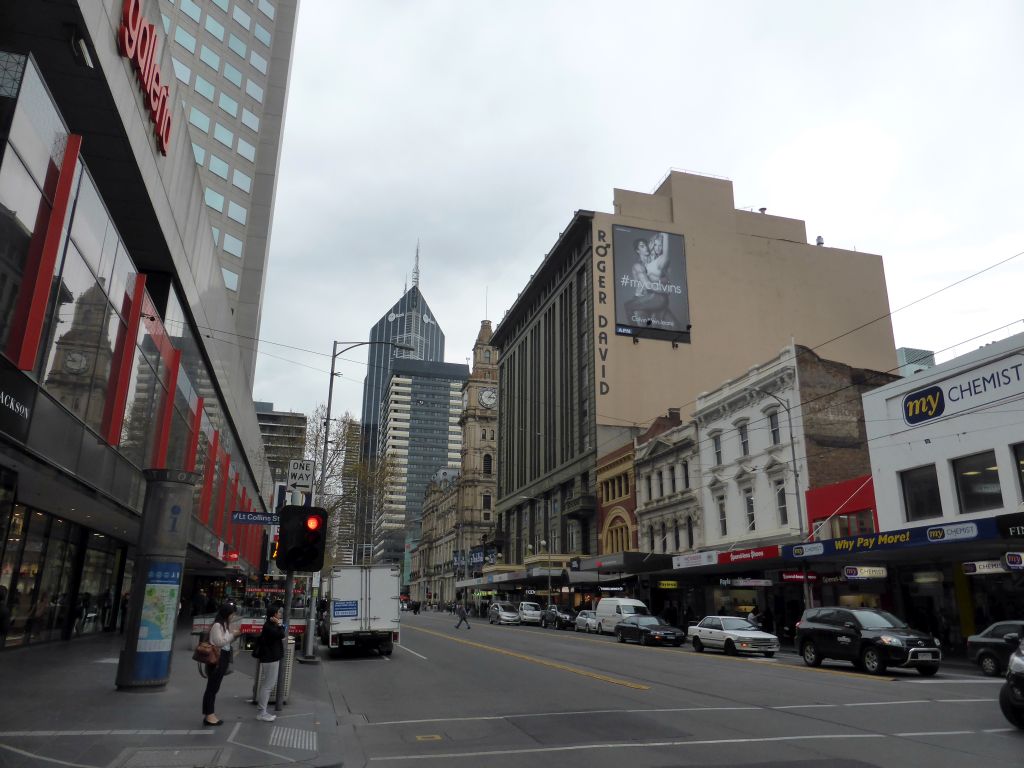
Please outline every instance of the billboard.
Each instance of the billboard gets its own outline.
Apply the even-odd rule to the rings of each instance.
[[[690,342],[690,325],[684,241],[682,235],[619,225],[613,227],[613,254],[615,297],[615,330],[617,334],[685,342]]]

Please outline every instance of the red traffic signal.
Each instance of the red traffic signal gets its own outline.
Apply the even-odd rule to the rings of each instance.
[[[279,568],[285,571],[314,572],[319,571],[323,568],[326,534],[327,511],[321,508],[290,505],[281,509],[280,516],[279,541],[275,561]]]

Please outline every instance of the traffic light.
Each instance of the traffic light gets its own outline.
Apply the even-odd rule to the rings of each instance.
[[[320,571],[323,567],[326,537],[327,512],[321,508],[290,505],[281,509],[280,516],[279,538],[275,562],[280,569],[286,571],[313,572]]]

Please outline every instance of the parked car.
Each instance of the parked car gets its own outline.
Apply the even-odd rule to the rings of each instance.
[[[546,607],[542,613],[540,623],[542,627],[546,628],[550,626],[556,629],[567,629],[575,626],[575,617],[571,609],[567,607],[551,604]]]
[[[796,643],[807,666],[818,666],[827,658],[851,661],[858,668],[873,674],[883,674],[888,667],[915,668],[923,676],[933,676],[939,669],[942,657],[939,641],[926,633],[910,628],[905,621],[886,611],[864,608],[821,607],[806,610],[797,625]]]
[[[490,605],[488,612],[488,621],[492,624],[520,624],[520,614],[512,603],[508,602],[495,602]]]
[[[596,613],[598,622],[597,627],[598,634],[602,634],[606,632],[613,633],[616,626],[622,619],[635,614],[646,615],[650,613],[646,606],[642,601],[630,598],[601,598],[596,607]]]
[[[1019,729],[1024,730],[1024,637],[1018,644],[1018,649],[1009,657],[1006,681],[1000,689],[999,703],[1001,710],[1005,718],[1013,725]]]
[[[995,622],[979,634],[969,636],[967,642],[967,652],[969,660],[977,664],[985,676],[997,676],[1006,669],[1011,655],[1018,647],[1020,638],[1024,636],[1024,620]],[[1007,640],[1007,635],[1014,635],[1018,638],[1011,642]]]
[[[729,616],[707,616],[695,625],[688,628],[687,633],[696,652],[703,652],[704,648],[720,649],[730,656],[740,653],[759,653],[769,658],[773,657],[780,647],[779,640],[775,635],[765,632],[745,618]]]
[[[595,610],[582,610],[578,612],[575,621],[575,632],[584,631],[588,633],[596,632],[598,624]]]
[[[685,636],[682,631],[670,625],[666,624],[659,618],[647,615],[634,615],[626,618],[619,622],[615,629],[616,638],[620,642],[635,641],[642,645],[655,644],[670,644],[678,648],[685,640]]]
[[[525,624],[530,623],[539,625],[541,621],[541,609],[538,603],[532,602],[520,602],[518,606],[518,611],[521,623]]]

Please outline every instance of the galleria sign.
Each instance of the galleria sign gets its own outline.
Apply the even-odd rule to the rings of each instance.
[[[120,54],[129,59],[135,69],[154,130],[160,152],[166,157],[171,133],[171,107],[169,101],[169,86],[163,83],[159,67],[156,62],[157,40],[156,26],[147,22],[142,13],[142,0],[124,0],[121,25],[117,37]]]

